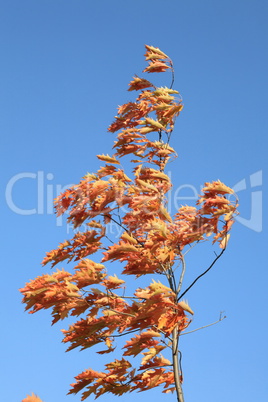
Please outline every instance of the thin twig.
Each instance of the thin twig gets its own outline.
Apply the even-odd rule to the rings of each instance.
[[[226,249],[227,248],[223,248],[219,255],[217,255],[217,256],[209,267],[193,281],[189,287],[184,291],[178,299],[178,301],[190,290],[195,283],[211,269],[219,258],[220,258]]]
[[[172,73],[172,80],[170,85],[170,89],[172,89],[175,79],[175,73],[172,61],[170,60],[169,60]]]
[[[137,316],[128,313],[120,312],[114,309],[109,308],[109,309],[107,310],[112,311],[119,315],[124,315],[134,318]]]
[[[189,334],[203,329],[211,326],[216,324],[220,322],[226,318],[227,318],[227,316],[223,316],[223,318],[220,314],[220,318],[216,321],[212,323],[198,328],[191,331],[185,332],[186,333],[181,333],[180,336]]]
[[[137,330],[133,330],[119,334],[103,335],[100,336],[103,338],[112,338],[124,336],[129,334],[134,333],[139,331],[139,329],[135,329]]]
[[[188,250],[184,251],[186,252],[182,254],[184,258],[185,257],[187,253],[188,254],[195,246],[201,242],[201,240],[199,240],[194,243],[190,245],[188,246],[190,246]]]
[[[178,342],[179,336],[177,327],[173,329],[172,336],[173,340],[172,345],[172,354],[174,378],[175,385],[177,397],[177,401],[180,402],[184,402],[184,398],[180,379],[181,371],[181,352],[180,355],[180,359],[178,356]]]
[[[182,269],[180,277],[179,282],[176,293],[178,295],[180,292],[182,285],[186,269],[186,267],[185,260],[183,255],[181,255]]]

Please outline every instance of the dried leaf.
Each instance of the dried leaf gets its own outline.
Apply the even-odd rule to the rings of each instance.
[[[120,164],[120,162],[115,159],[117,158],[111,157],[108,155],[104,155],[104,154],[102,155],[97,155],[98,159],[99,159],[106,162],[114,164]]]

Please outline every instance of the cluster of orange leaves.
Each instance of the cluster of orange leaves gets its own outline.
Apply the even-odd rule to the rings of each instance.
[[[69,316],[85,316],[65,330],[63,342],[70,344],[67,351],[77,347],[85,349],[101,343],[105,344],[106,348],[97,352],[103,354],[115,351],[115,336],[137,332],[123,347],[122,359],[106,364],[106,372],[99,372],[89,369],[78,375],[69,393],[76,393],[85,388],[82,400],[93,394],[97,397],[108,391],[118,396],[129,391],[150,389],[162,384],[165,392],[174,391],[174,375],[171,362],[160,353],[165,349],[169,350],[170,337],[175,327],[180,333],[188,326],[190,321],[186,313],[194,314],[186,302],[179,302],[175,290],[154,281],[147,287],[137,289],[132,297],[124,297],[125,281],[114,275],[109,277],[103,263],[113,260],[124,264],[121,273],[138,277],[148,274],[166,275],[181,258],[184,247],[212,236],[214,242],[219,241],[220,247],[225,248],[236,207],[226,196],[234,192],[220,181],[206,183],[196,207],[183,206],[171,217],[167,208],[166,194],[172,187],[170,179],[164,172],[165,165],[177,155],[169,143],[175,120],[183,107],[178,91],[164,87],[157,88],[148,80],[135,76],[129,85],[129,91],[141,91],[135,102],[130,102],[119,107],[117,116],[109,128],[110,133],[119,131],[114,145],[115,155],[98,155],[99,160],[106,162],[95,174],[87,174],[79,184],[67,190],[56,199],[55,205],[58,216],[68,212],[68,220],[76,229],[85,222],[89,230],[77,234],[46,255],[42,264],[49,263],[53,266],[64,261],[78,261],[72,274],[63,269],[40,276],[26,284],[21,290],[26,309],[33,313],[41,309],[52,308],[53,324]],[[150,64],[144,71],[149,73],[173,70],[172,62],[162,51],[151,46],[146,46],[146,59]],[[123,229],[118,241],[107,247],[105,243],[107,239],[106,228],[111,220]],[[130,154],[135,158],[130,161],[134,164],[133,178],[128,178],[118,159]],[[86,257],[100,250],[104,253],[100,264]],[[140,365],[135,369],[127,357],[133,357],[143,355]],[[41,400],[29,397],[23,402],[36,402]],[[157,140],[150,139],[152,133],[158,134]],[[117,216],[120,209],[124,211],[122,218]]]

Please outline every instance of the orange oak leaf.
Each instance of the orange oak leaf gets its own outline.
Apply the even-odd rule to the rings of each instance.
[[[97,155],[97,158],[103,161],[114,164],[119,164],[121,163],[116,160],[116,158],[112,157],[111,157],[108,155]]]
[[[141,367],[138,369],[141,370],[147,369],[151,368],[167,366],[171,366],[171,364],[170,360],[167,359],[162,356],[156,356],[152,358],[148,359],[148,356],[145,356],[147,357],[143,359]],[[150,352],[149,355],[150,356],[151,356]]]
[[[139,354],[142,351],[147,348],[155,347],[159,345],[159,341],[152,338],[156,337],[160,337],[160,334],[154,330],[148,330],[143,332],[139,335],[137,335],[129,341],[128,340],[123,348],[127,349],[124,353],[124,355],[131,355],[135,356]],[[165,348],[165,346],[161,346],[161,350]]]
[[[142,374],[136,376],[135,381],[135,386],[131,389],[136,390],[143,391],[148,390],[163,384],[166,390],[169,386],[172,390],[174,386],[174,374],[171,370],[167,371],[163,368],[159,368],[155,369],[145,370]],[[165,390],[162,392],[166,392]]]
[[[120,243],[117,245],[111,246],[108,251],[104,253],[104,258],[101,260],[104,262],[110,260],[123,259],[127,259],[131,256],[131,252],[135,254],[139,252],[138,248],[131,244],[125,243]]]
[[[165,62],[159,61],[154,61],[149,63],[149,66],[144,69],[143,72],[153,73],[154,72],[165,72],[171,66],[168,66]]]
[[[151,87],[154,87],[154,85],[146,79],[140,78],[136,76],[136,77],[132,78],[134,79],[129,83],[129,86],[128,91],[138,90]]]
[[[157,47],[146,45],[145,46],[145,47],[147,51],[145,55],[146,59],[149,55],[159,56],[163,59],[165,59],[169,57],[162,51]]]
[[[25,398],[21,401],[24,402],[43,402],[38,396],[33,393],[32,394],[30,397],[29,395]]]
[[[125,283],[125,281],[120,279],[114,273],[114,276],[110,276],[106,279],[103,281],[103,285],[108,289],[117,289],[123,286],[120,286]]]

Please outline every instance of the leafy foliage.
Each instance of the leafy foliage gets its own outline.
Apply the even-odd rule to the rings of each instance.
[[[26,308],[31,314],[43,309],[52,308],[53,324],[70,316],[81,317],[67,330],[63,330],[63,342],[69,345],[67,351],[78,348],[83,350],[98,344],[105,344],[105,349],[97,352],[101,354],[111,354],[117,347],[116,338],[132,334],[122,347],[122,357],[106,364],[105,371],[97,372],[90,368],[78,375],[69,393],[76,393],[83,390],[82,401],[92,394],[98,397],[107,392],[117,395],[136,390],[143,391],[162,385],[163,392],[180,391],[182,372],[179,362],[178,342],[180,333],[186,329],[191,321],[188,314],[194,314],[187,302],[181,300],[181,289],[185,268],[185,254],[193,245],[207,240],[210,236],[213,243],[218,242],[221,249],[225,250],[237,205],[228,198],[233,194],[233,190],[219,181],[206,183],[196,206],[182,206],[172,218],[168,210],[167,195],[172,186],[169,176],[164,173],[167,163],[176,157],[176,151],[169,145],[176,118],[184,107],[178,91],[167,87],[156,87],[148,80],[135,76],[129,85],[129,91],[140,91],[135,102],[129,102],[119,107],[117,116],[109,128],[110,133],[118,132],[113,155],[97,155],[98,159],[106,164],[94,174],[86,174],[78,184],[67,190],[54,201],[58,216],[68,212],[68,220],[76,229],[86,222],[88,231],[78,231],[71,240],[67,240],[46,255],[42,264],[51,263],[52,267],[65,261],[76,263],[73,274],[63,268],[51,274],[44,274],[29,282],[21,290]],[[149,64],[144,71],[149,73],[171,71],[174,80],[173,64],[169,57],[158,48],[147,46],[145,57]],[[141,277],[152,273],[158,278],[165,279],[167,284],[155,279],[145,287],[136,289],[132,296],[125,296],[127,276]],[[129,178],[121,164],[121,158],[131,154],[133,167],[133,176]],[[107,229],[111,221],[121,229],[120,238],[111,240]],[[117,262],[116,274],[108,276],[105,262]],[[103,255],[101,262],[95,262],[88,257],[100,250]],[[143,356],[138,365],[135,356]],[[34,396],[24,400],[35,402]],[[163,352],[170,355],[171,360],[164,356]]]

